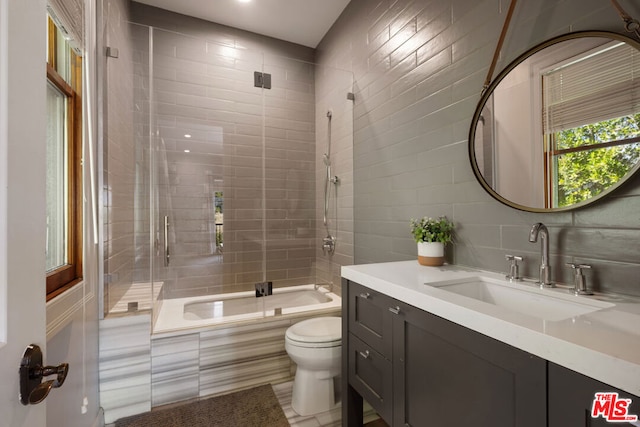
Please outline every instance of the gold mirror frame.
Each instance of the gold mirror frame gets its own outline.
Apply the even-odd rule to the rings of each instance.
[[[610,194],[631,178],[640,168],[640,162],[636,163],[624,177],[597,195],[581,202],[572,205],[556,208],[541,208],[522,205],[507,199],[494,190],[486,181],[477,164],[475,148],[476,130],[483,111],[486,104],[496,88],[506,76],[525,60],[548,47],[565,41],[587,37],[606,38],[623,42],[640,51],[640,43],[626,36],[616,33],[604,31],[579,31],[552,38],[537,45],[523,53],[503,69],[489,85],[483,93],[476,107],[471,124],[468,143],[469,158],[475,176],[484,189],[494,198],[504,204],[519,210],[539,213],[568,211],[586,206]]]

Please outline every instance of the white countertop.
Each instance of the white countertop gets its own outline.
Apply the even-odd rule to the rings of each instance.
[[[512,311],[426,285],[428,283],[479,276],[504,279],[504,275],[455,265],[447,265],[440,267],[427,267],[419,265],[417,260],[341,267],[343,277],[416,307],[570,369],[640,397],[640,299],[609,294],[581,297],[614,303],[613,307],[559,321],[544,320]],[[565,288],[543,290],[552,293],[568,293]],[[523,282],[517,286],[537,287],[532,283]]]

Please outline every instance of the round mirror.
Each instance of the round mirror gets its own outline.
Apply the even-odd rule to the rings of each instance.
[[[469,152],[473,170],[483,187],[496,199],[514,208],[535,212],[561,211],[583,206],[596,200],[619,186],[638,169],[640,157],[640,44],[629,38],[610,32],[577,32],[551,39],[524,53],[502,71],[483,93],[473,118],[469,139]]]

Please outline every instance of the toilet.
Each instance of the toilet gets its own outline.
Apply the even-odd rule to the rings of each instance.
[[[292,408],[299,415],[311,415],[327,411],[335,407],[338,402],[336,397],[339,390],[334,389],[334,382],[339,384],[338,379],[341,369],[341,317],[319,317],[298,322],[287,329],[285,336],[285,348],[289,356],[297,365],[292,394]]]

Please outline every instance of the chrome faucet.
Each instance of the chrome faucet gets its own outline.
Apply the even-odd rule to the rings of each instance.
[[[549,251],[549,236],[547,228],[543,223],[535,223],[530,231],[529,242],[534,243],[538,241],[538,234],[541,238],[541,261],[539,273],[539,284],[541,288],[550,288],[555,287],[555,284],[551,283],[550,278]]]

